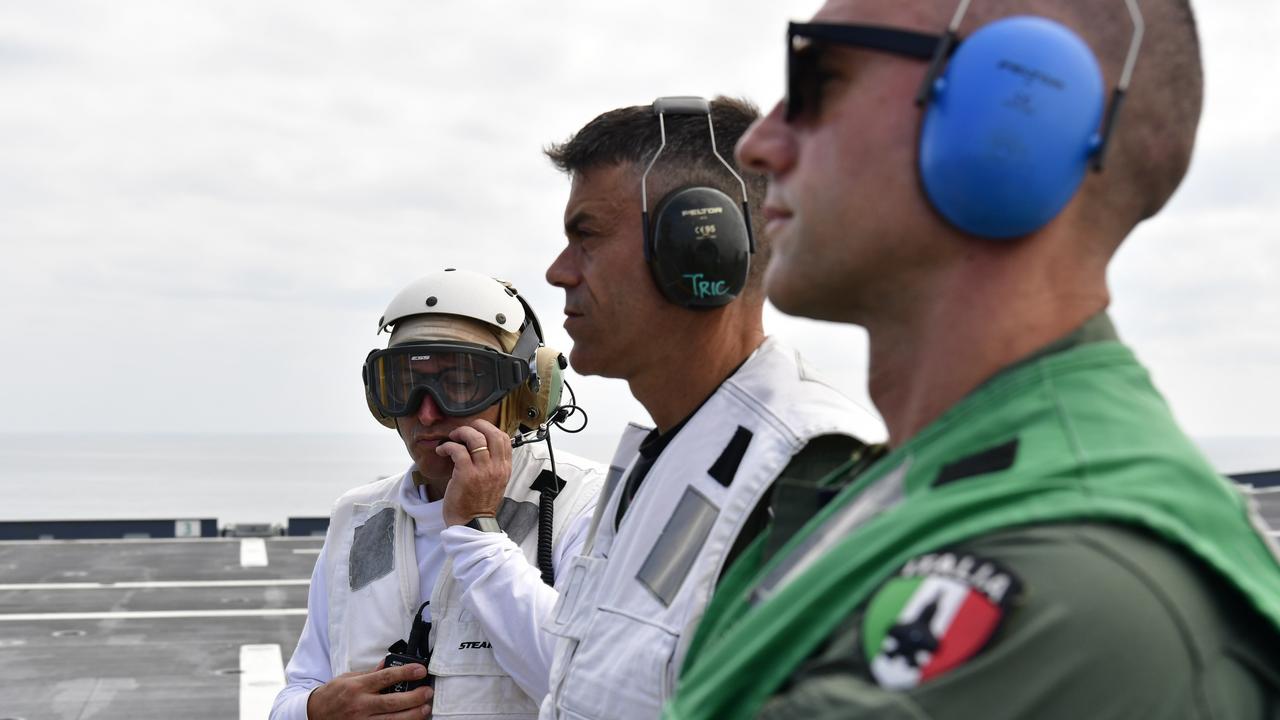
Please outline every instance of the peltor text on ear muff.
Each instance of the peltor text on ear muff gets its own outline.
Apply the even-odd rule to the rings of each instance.
[[[746,282],[751,257],[745,232],[746,223],[735,203],[719,190],[707,187],[685,187],[667,194],[658,204],[649,227],[646,256],[654,279],[664,296],[680,306],[710,308],[724,305],[740,294]]]
[[[919,96],[926,105],[920,139],[918,165],[924,191],[931,204],[949,223],[970,234],[994,240],[1022,237],[1050,223],[1076,194],[1092,161],[1100,169],[1101,154],[1127,85],[1141,37],[1141,15],[1134,15],[1136,33],[1124,74],[1112,100],[1109,118],[1102,122],[1106,102],[1102,69],[1086,43],[1067,27],[1045,18],[1026,16],[1003,18],[982,27],[957,45],[949,61],[944,58],[969,2],[962,3]],[[1127,0],[1133,13],[1137,12],[1134,0]]]
[[[702,98],[670,97],[654,101],[653,110],[658,117],[663,142],[647,166],[641,180],[641,195],[645,258],[658,289],[672,303],[690,309],[710,309],[727,305],[744,289],[754,248],[745,182],[717,151],[709,103]],[[666,145],[665,115],[706,115],[712,152],[739,183],[742,189],[741,206],[718,189],[701,186],[688,186],[671,191],[658,202],[652,215],[648,211],[647,178]]]

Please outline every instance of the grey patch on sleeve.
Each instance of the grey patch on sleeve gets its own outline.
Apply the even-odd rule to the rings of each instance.
[[[670,606],[701,551],[704,543],[718,517],[719,509],[707,498],[690,486],[685,492],[637,575],[637,579],[648,587],[664,605]]]
[[[349,581],[351,590],[356,591],[391,573],[394,565],[394,544],[395,508],[387,507],[367,519],[365,523],[355,529],[349,559]]]
[[[516,501],[510,498],[504,498],[497,514],[497,522],[510,539],[518,545],[536,528],[538,523],[539,509],[535,503]]]

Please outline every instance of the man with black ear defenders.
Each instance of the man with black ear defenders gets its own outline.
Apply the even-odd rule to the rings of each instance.
[[[830,0],[811,22],[789,28],[787,97],[737,145],[740,162],[771,176],[766,209],[774,253],[766,283],[769,297],[783,312],[862,325],[870,339],[870,393],[890,429],[888,454],[851,461],[832,473],[799,474],[774,490],[774,520],[722,579],[690,651],[667,718],[1169,718],[1274,718],[1280,703],[1280,561],[1252,505],[1199,454],[1107,317],[1106,264],[1134,226],[1162,208],[1187,170],[1199,115],[1202,77],[1193,15],[1187,1],[1065,0],[965,0],[950,10],[926,0]]]
[[[658,428],[631,428],[616,451],[584,554],[567,569],[561,599],[546,628],[560,637],[542,717],[601,718],[656,718],[671,688],[693,626],[728,559],[758,530],[767,509],[762,501],[777,477],[800,462],[836,464],[884,433],[877,419],[818,379],[794,351],[763,333],[761,274],[768,251],[747,222],[759,223],[760,177],[742,178],[717,148],[730,148],[758,112],[742,101],[681,97],[604,113],[547,154],[573,181],[565,212],[566,247],[547,271],[548,281],[565,291],[566,330],[575,342],[569,360],[578,373],[624,378]]]
[[[311,582],[306,625],[286,671],[287,683],[275,702],[271,718],[535,717],[547,686],[552,640],[538,626],[558,597],[551,580],[581,548],[602,478],[598,465],[537,442],[560,402],[562,356],[542,344],[541,331],[531,309],[510,285],[476,273],[450,269],[425,276],[399,292],[379,321],[378,330],[391,330],[387,349],[370,352],[363,369],[366,398],[376,420],[398,431],[413,462],[404,473],[354,489],[337,500]],[[407,665],[381,668],[391,648]]]

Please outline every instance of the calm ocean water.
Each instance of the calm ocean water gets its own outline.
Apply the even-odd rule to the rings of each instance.
[[[216,518],[222,523],[253,522],[283,522],[290,516],[326,516],[332,501],[348,488],[405,470],[409,463],[398,437],[389,433],[378,435],[105,435],[0,434],[0,520],[123,518]],[[1280,468],[1280,438],[1207,438],[1199,442],[1211,460],[1223,473]],[[556,447],[606,463],[612,454],[613,438],[605,434],[557,435]]]
[[[217,518],[220,523],[283,522],[290,516],[327,516],[332,501],[351,487],[402,471],[410,464],[406,451],[394,432],[377,435],[354,434],[306,435],[172,435],[106,434],[96,435],[0,434],[0,520],[166,518]],[[555,449],[567,450],[604,462],[611,456],[610,438],[582,433],[586,437],[557,435]]]

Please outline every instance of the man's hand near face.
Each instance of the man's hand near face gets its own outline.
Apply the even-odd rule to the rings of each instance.
[[[476,517],[495,517],[510,478],[512,450],[510,437],[487,420],[477,419],[464,426],[458,427],[449,434],[450,442],[441,443],[435,450],[437,454],[448,457],[453,463],[453,472],[444,495],[443,517],[447,526],[464,524]]]
[[[341,675],[311,692],[307,704],[307,720],[363,720],[368,717],[383,720],[407,720],[431,717],[432,709],[430,702],[434,690],[427,685],[408,692],[380,694],[381,690],[398,682],[421,679],[426,675],[426,668],[418,664],[400,666],[367,672],[352,672]]]

